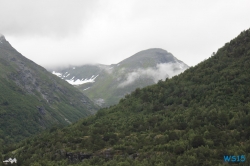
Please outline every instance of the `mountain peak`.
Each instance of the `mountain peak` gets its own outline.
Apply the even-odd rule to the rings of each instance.
[[[0,33],[0,47],[2,45],[3,46],[4,44],[4,47],[9,47],[10,45],[10,44],[6,39],[4,35]]]
[[[0,43],[1,43],[6,40],[4,36],[4,34],[3,36],[0,32]]]
[[[180,73],[189,67],[186,64],[176,58],[170,53],[163,49],[159,48],[151,48],[146,50],[141,51],[118,63],[119,64],[103,65],[99,64],[91,66],[87,65],[80,66],[74,69],[68,68],[61,70],[53,71],[53,74],[57,75],[71,84],[76,85],[78,89],[88,96],[99,105],[104,107],[112,105],[118,103],[120,99],[137,88],[140,88],[157,83],[160,80],[164,80]]]
[[[163,49],[159,48],[151,48],[149,49],[148,49],[138,52],[130,57],[120,62],[119,64],[122,64],[137,67],[141,67],[141,65],[145,67],[148,66],[152,66],[149,64],[156,64],[174,62],[179,61],[177,62],[183,63],[180,61],[169,52]]]
[[[30,135],[56,124],[68,125],[70,123],[75,121],[81,117],[85,117],[94,113],[99,108],[84,95],[72,86],[66,82],[61,80],[30,60],[26,58],[11,46],[2,34],[0,40],[0,108],[0,124],[1,138],[7,142],[18,141]],[[15,129],[15,134],[8,135],[9,131],[13,131]],[[1,125],[3,121],[7,125],[5,126]],[[26,127],[31,126],[33,127]]]
[[[139,52],[148,51],[155,51],[155,52],[159,51],[164,52],[169,52],[161,48],[148,48],[150,49],[143,50]]]

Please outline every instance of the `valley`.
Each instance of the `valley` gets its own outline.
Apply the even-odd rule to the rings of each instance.
[[[210,166],[235,165],[250,165],[250,159],[250,83],[250,29],[243,31],[236,37],[217,50],[211,57],[177,75],[159,81],[155,84],[141,88],[139,87],[121,99],[118,104],[99,109],[96,113],[65,127],[56,126],[35,136],[13,144],[9,144],[2,149],[4,158],[16,158],[20,165],[77,165],[102,165],[106,166],[129,165],[150,166],[154,165],[183,166],[198,166],[203,165]],[[225,155],[245,156],[244,163],[233,163],[227,162],[223,159]],[[94,84],[100,77],[100,67],[92,66],[96,73],[92,72],[89,76],[79,76],[73,79],[92,79],[96,76]],[[6,108],[12,100],[2,100],[1,110],[11,110]],[[16,87],[16,83],[5,84],[4,90],[9,85],[19,93],[23,92]],[[63,76],[72,70],[77,71],[77,66],[67,71],[55,71]],[[10,65],[7,60],[1,60],[1,69]],[[50,77],[61,82],[62,79],[50,73]],[[64,81],[69,88],[73,86]],[[96,86],[89,82],[87,86]],[[11,117],[16,115],[6,112]],[[8,71],[16,69],[12,66]],[[78,90],[75,94],[82,95]],[[128,63],[133,65],[134,60]],[[10,79],[1,73],[3,77]],[[123,66],[120,62],[118,67]],[[4,51],[0,55],[5,55]]]

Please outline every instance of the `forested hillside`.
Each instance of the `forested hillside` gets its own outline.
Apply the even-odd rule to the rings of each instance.
[[[155,85],[141,89],[137,89],[120,101],[118,105],[100,110],[96,115],[83,119],[68,127],[64,128],[55,128],[49,131],[24,141],[17,145],[10,146],[4,150],[5,158],[10,157],[16,157],[20,165],[119,165],[127,166],[134,165],[148,166],[157,165],[161,166],[165,165],[170,166],[198,166],[205,165],[209,166],[222,165],[228,165],[224,161],[223,155],[245,155],[246,159],[245,163],[235,164],[238,165],[250,165],[250,72],[250,30],[244,31],[236,38],[227,43],[208,59],[195,66],[190,68],[183,73],[170,79],[160,81]]]

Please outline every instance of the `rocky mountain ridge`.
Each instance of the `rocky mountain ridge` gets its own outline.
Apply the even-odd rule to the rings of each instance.
[[[0,137],[6,141],[13,141],[18,140],[42,130],[57,124],[66,125],[73,122],[82,117],[85,117],[94,114],[98,108],[94,103],[89,100],[90,99],[81,93],[71,85],[50,73],[44,68],[36,64],[25,57],[12,47],[5,37],[1,35],[0,40],[0,115]]]

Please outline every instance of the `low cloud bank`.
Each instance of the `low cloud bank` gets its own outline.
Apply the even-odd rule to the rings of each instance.
[[[126,75],[126,80],[118,85],[119,88],[122,88],[133,83],[134,82],[138,79],[141,78],[149,78],[153,79],[156,84],[159,80],[165,80],[167,77],[170,78],[174,76],[179,74],[185,70],[184,64],[178,63],[162,63],[160,64],[156,64],[158,65],[154,68],[151,67],[146,69],[138,69]]]

